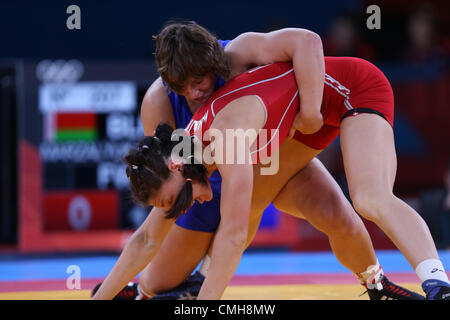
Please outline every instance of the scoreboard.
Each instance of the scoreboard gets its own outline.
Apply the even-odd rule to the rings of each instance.
[[[138,208],[128,208],[123,198],[128,189],[128,182],[125,172],[125,166],[121,160],[127,152],[143,135],[143,129],[138,113],[137,84],[132,81],[87,81],[72,83],[57,83],[43,84],[39,86],[38,104],[43,123],[43,134],[39,149],[44,171],[43,177],[45,194],[44,201],[44,227],[48,230],[75,229],[80,230],[118,228],[122,227],[121,221],[126,221],[129,214],[128,210],[145,210]],[[62,219],[60,212],[65,212]]]
[[[157,76],[153,62],[50,60],[22,64],[24,78],[22,110],[19,122],[20,152],[21,164],[19,170],[22,188],[19,192],[20,214],[20,241],[24,252],[33,247],[39,250],[74,250],[87,248],[89,240],[94,249],[118,247],[128,234],[123,231],[132,231],[140,225],[148,213],[148,208],[142,208],[131,201],[123,158],[131,147],[135,146],[144,134],[140,116],[141,101],[147,89]],[[114,245],[94,246],[91,241],[95,239],[113,239]],[[86,241],[86,245],[77,246],[77,239],[72,235],[78,235],[79,244]],[[53,243],[62,241],[71,244],[62,246]],[[26,184],[34,186],[32,190],[22,187]],[[29,206],[34,198],[35,206]]]

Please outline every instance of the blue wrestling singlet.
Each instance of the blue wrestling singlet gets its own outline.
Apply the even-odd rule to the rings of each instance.
[[[183,214],[177,219],[176,224],[184,228],[196,231],[211,232],[215,232],[220,222],[220,203],[221,177],[218,171],[215,171],[210,178],[210,183],[213,193],[213,197],[211,201],[201,204],[197,202],[183,215]],[[179,95],[166,89],[170,100],[174,116],[176,128],[185,128],[193,116],[184,96]],[[215,90],[221,87],[225,82],[222,78],[216,76],[215,86]],[[224,49],[230,40],[218,40]],[[164,86],[167,85],[163,82]]]

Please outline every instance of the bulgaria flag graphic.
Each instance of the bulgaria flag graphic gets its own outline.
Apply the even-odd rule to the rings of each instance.
[[[44,128],[45,126],[45,132],[46,140],[50,142],[58,142],[95,141],[98,137],[98,123],[97,114],[93,113],[57,113],[55,114],[46,114]]]

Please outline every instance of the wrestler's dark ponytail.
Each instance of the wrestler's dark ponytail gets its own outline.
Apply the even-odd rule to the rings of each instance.
[[[139,204],[146,207],[150,198],[156,195],[164,182],[170,175],[166,160],[170,157],[173,149],[180,141],[172,141],[172,136],[173,130],[171,126],[163,123],[158,126],[154,136],[148,136],[141,139],[137,149],[131,149],[124,159],[127,164],[126,172],[130,182],[131,193],[134,200]],[[182,172],[183,177],[186,178],[186,182],[179,194],[172,208],[168,211],[167,218],[176,218],[182,213],[188,210],[191,205],[193,197],[192,190],[192,180],[197,181],[203,184],[208,184],[207,172],[204,166],[194,161],[192,155],[181,154],[184,161]],[[191,146],[192,154],[194,149],[193,141]]]

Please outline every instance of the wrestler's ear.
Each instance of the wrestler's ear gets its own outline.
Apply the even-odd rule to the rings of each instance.
[[[171,172],[177,174],[182,174],[183,168],[183,163],[179,162],[174,162],[176,161],[169,160],[168,167]]]

